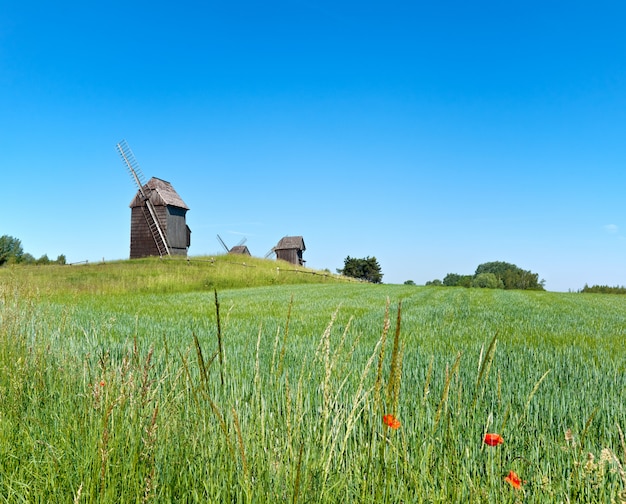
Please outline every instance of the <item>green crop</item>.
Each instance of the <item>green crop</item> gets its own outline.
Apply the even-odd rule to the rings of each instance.
[[[52,273],[30,270],[3,271],[0,293],[0,494],[6,502],[573,502],[624,502],[626,498],[626,445],[623,432],[626,421],[626,309],[620,296],[359,284],[311,274],[317,284],[279,284],[232,289],[227,284],[245,285],[244,279],[211,281],[205,270],[191,283],[183,269],[148,281],[151,267],[158,271],[162,264],[150,262],[136,269],[124,264],[111,269],[108,279],[86,269],[76,273],[70,266]],[[505,442],[493,447],[482,442],[486,433],[498,433]],[[521,478],[520,489],[505,480],[512,470]]]

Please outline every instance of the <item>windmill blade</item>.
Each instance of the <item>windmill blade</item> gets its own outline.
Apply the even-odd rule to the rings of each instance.
[[[236,246],[240,246],[244,245],[244,244],[247,240],[247,238],[245,237],[239,242],[238,242]]]
[[[264,258],[266,259],[275,254],[275,250],[276,249],[272,248],[265,254]]]
[[[230,251],[228,247],[222,239],[218,233],[217,238],[218,240],[227,253]]]
[[[143,209],[143,212],[149,229],[151,233],[160,256],[167,255],[171,255],[169,245],[153,204],[150,199],[150,190],[144,181],[144,177],[132,152],[126,141],[122,140],[116,146],[119,153],[132,178],[135,182],[142,197],[146,205]]]
[[[146,192],[145,185],[145,178],[132,151],[125,140],[121,140],[116,146],[117,149],[131,177],[137,186],[144,200],[148,199],[150,195]]]

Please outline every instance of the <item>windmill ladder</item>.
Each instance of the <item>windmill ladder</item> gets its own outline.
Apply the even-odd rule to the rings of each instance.
[[[170,255],[170,248],[158,219],[154,206],[150,200],[152,190],[143,182],[143,175],[135,158],[130,148],[125,140],[121,140],[116,146],[119,153],[131,176],[135,182],[146,205],[141,207],[160,256]],[[146,213],[146,206],[148,210]]]
[[[158,223],[158,219],[152,202],[148,199],[145,200],[146,206],[142,206],[142,210],[146,219],[147,223],[154,240],[160,256],[170,255],[169,247],[161,227]]]

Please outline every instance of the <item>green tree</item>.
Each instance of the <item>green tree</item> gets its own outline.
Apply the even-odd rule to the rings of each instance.
[[[466,287],[470,287],[473,279],[472,275],[461,275],[453,273],[448,273],[443,280],[443,285],[451,287],[459,286]]]
[[[0,236],[0,266],[10,261],[13,262],[20,262],[24,252],[20,240],[11,236],[7,235]]]
[[[449,273],[444,277],[443,281],[443,285],[446,286],[458,286],[459,282],[461,278],[461,275],[454,273]]]
[[[443,285],[441,280],[437,279],[435,279],[431,281],[428,281],[424,284],[427,286],[441,286]]]
[[[29,264],[31,265],[36,263],[36,260],[34,256],[33,256],[29,253],[24,253],[21,259],[20,263],[23,264]]]
[[[520,268],[513,264],[500,261],[496,261],[481,264],[477,267],[474,278],[483,273],[493,273],[503,284],[503,289],[544,290],[544,281],[538,279],[538,274]]]
[[[0,266],[7,263],[34,264],[40,265],[57,264],[66,264],[66,256],[62,254],[57,257],[56,261],[51,261],[47,255],[47,254],[42,255],[39,259],[35,259],[30,253],[24,253],[20,240],[8,235],[4,235],[0,237]]]
[[[344,269],[337,269],[337,273],[347,276],[370,282],[371,283],[382,283],[383,274],[382,274],[380,265],[375,257],[368,257],[360,259],[354,258],[347,256],[344,261]]]
[[[495,274],[491,273],[480,273],[474,277],[471,283],[471,287],[484,288],[496,289],[497,288],[503,288],[503,283]]]
[[[39,265],[46,265],[50,264],[50,260],[46,253],[45,255],[44,253],[38,260],[37,258],[36,264]]]
[[[586,283],[584,287],[580,292],[585,293],[592,293],[615,294],[626,294],[626,287],[622,286],[595,285],[589,287]]]

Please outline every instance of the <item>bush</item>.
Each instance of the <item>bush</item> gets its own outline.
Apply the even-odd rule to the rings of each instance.
[[[441,281],[442,280],[436,279],[435,280],[429,281],[427,281],[425,285],[428,286],[441,286],[443,285]]]
[[[457,286],[466,287],[470,288],[473,279],[472,275],[461,275],[452,273],[448,273],[444,278],[443,283],[444,286],[456,287]]]
[[[504,287],[503,282],[497,278],[495,274],[491,273],[481,273],[474,278],[471,283],[471,287],[484,288],[492,288],[490,289],[502,288]]]

